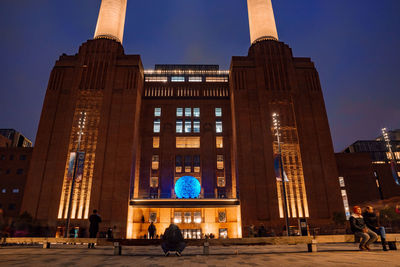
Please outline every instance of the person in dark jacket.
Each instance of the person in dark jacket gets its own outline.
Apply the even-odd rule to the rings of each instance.
[[[153,222],[152,221],[148,228],[149,238],[150,239],[154,239],[154,237],[156,232],[156,228]]]
[[[93,210],[93,214],[89,217],[90,225],[89,229],[90,237],[91,238],[96,238],[99,230],[99,223],[102,221],[100,216],[97,213],[97,209]],[[88,246],[88,248],[94,248],[94,243],[89,243]]]
[[[384,251],[388,251],[387,247],[386,246],[386,235],[385,228],[381,226],[382,227],[379,226],[377,214],[374,212],[374,208],[372,206],[368,206],[363,214],[364,220],[368,228],[375,232],[376,234],[381,236],[381,241],[382,247]]]
[[[177,256],[181,256],[181,254],[183,251],[186,245],[183,238],[181,231],[178,226],[172,223],[165,231],[162,238],[163,240],[161,246],[164,252],[165,256],[169,256],[170,255],[170,251],[175,251]]]
[[[261,225],[258,230],[258,237],[267,237],[267,232],[264,225]]]
[[[361,250],[370,250],[369,245],[376,241],[378,237],[377,234],[367,227],[363,218],[361,208],[358,206],[354,206],[353,209],[353,213],[350,218],[350,223],[351,229],[355,236],[361,238],[361,241],[359,246]]]

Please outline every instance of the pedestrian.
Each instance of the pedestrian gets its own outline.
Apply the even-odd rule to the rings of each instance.
[[[264,225],[263,224],[259,227],[258,232],[258,237],[265,237],[267,236],[267,232]]]
[[[98,212],[95,208],[93,211],[93,214],[89,217],[90,225],[89,229],[90,237],[91,238],[96,238],[99,230],[99,223],[102,221],[100,215],[99,217]],[[89,243],[88,246],[88,248],[94,248],[94,243]]]
[[[381,241],[382,247],[384,251],[388,251],[387,247],[386,246],[386,234],[385,229],[383,226],[379,226],[378,215],[374,212],[374,208],[371,206],[367,206],[364,213],[362,214],[364,218],[364,220],[368,228],[375,232],[376,234],[381,236]]]
[[[107,231],[107,239],[113,239],[113,230],[110,226]]]
[[[156,232],[156,228],[153,222],[152,221],[148,228],[149,239],[154,239],[155,234]]]
[[[255,237],[255,226],[252,224],[248,227],[249,231],[249,236],[250,238]]]
[[[165,231],[162,238],[163,240],[161,246],[164,252],[165,256],[169,256],[171,251],[175,251],[176,256],[180,256],[183,251],[186,245],[183,238],[181,231],[178,226],[172,223],[170,225]]]
[[[361,207],[357,206],[353,206],[353,213],[350,218],[350,221],[351,229],[355,236],[361,238],[361,241],[359,246],[360,250],[366,251],[367,249],[369,252],[370,248],[369,245],[376,241],[378,237],[377,234],[367,227],[367,226],[362,215]]]

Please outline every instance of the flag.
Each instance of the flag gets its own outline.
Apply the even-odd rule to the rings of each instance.
[[[77,166],[76,175],[76,182],[80,182],[83,178],[84,169],[85,153],[86,152],[78,152]]]
[[[70,155],[68,165],[67,178],[68,180],[72,180],[73,179],[73,175],[74,167],[76,156],[76,152],[71,152]]]
[[[281,172],[280,163],[281,165],[281,159],[280,154],[275,154],[274,159],[274,168],[277,182],[278,181],[282,181]],[[289,182],[289,180],[284,170],[283,171],[283,175],[285,182]]]

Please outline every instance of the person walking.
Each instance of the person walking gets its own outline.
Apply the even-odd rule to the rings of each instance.
[[[89,229],[90,237],[91,238],[96,238],[99,230],[99,223],[102,221],[100,215],[99,217],[98,212],[95,208],[95,210],[93,210],[93,214],[89,217],[90,225]],[[88,248],[94,248],[94,243],[89,243],[88,246]]]
[[[369,252],[370,248],[369,245],[376,241],[378,237],[377,234],[367,227],[363,218],[361,208],[358,206],[354,206],[353,209],[353,213],[350,218],[350,223],[351,229],[355,236],[361,238],[361,241],[359,246],[360,250],[366,251],[367,249]]]
[[[148,228],[149,239],[154,239],[155,234],[156,232],[156,228],[153,222],[152,221]]]
[[[172,223],[165,231],[162,238],[163,240],[161,246],[164,252],[165,256],[169,256],[170,255],[170,251],[175,251],[177,256],[181,256],[181,254],[186,246],[181,231],[178,226]]]
[[[383,250],[384,251],[388,251],[387,247],[386,246],[386,234],[385,229],[383,226],[379,226],[378,218],[376,213],[374,212],[374,208],[371,206],[367,206],[364,213],[362,214],[367,227],[376,233],[376,234],[381,236],[381,242]]]

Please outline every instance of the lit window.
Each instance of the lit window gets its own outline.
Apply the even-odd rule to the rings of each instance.
[[[1,191],[2,193],[6,193],[6,189],[4,187]]]
[[[182,119],[178,119],[176,122],[176,133],[182,133],[183,131],[183,123]]]
[[[345,184],[344,177],[339,177],[340,188],[341,187],[345,187]]]
[[[346,190],[341,190],[342,197],[345,210],[347,221],[350,217],[350,210],[348,202],[347,194]]]
[[[202,77],[189,77],[189,82],[202,82]]]
[[[206,77],[206,82],[228,82],[228,77]]]
[[[185,77],[179,76],[175,76],[171,77],[171,82],[185,82]]]
[[[158,170],[159,168],[159,156],[157,155],[153,155],[152,158],[152,169],[154,170]]]
[[[191,108],[185,108],[185,116],[187,117],[191,117],[192,116],[191,113]]]
[[[181,212],[175,212],[174,215],[174,222],[175,224],[182,223],[182,216]]]
[[[185,119],[185,133],[190,133],[191,131],[191,120],[189,119]]]
[[[160,137],[153,137],[153,148],[159,148],[160,146]]]
[[[226,239],[228,236],[228,231],[225,227],[224,229],[219,229],[219,238]]]
[[[201,212],[194,212],[194,222],[199,224],[200,223],[202,222]]]
[[[19,189],[13,189],[13,191],[11,192],[15,193],[19,193]]]
[[[178,117],[182,117],[183,115],[183,108],[177,108],[176,111],[176,116]]]
[[[193,108],[193,116],[196,117],[200,117],[200,108]]]
[[[195,155],[193,158],[194,166],[194,172],[196,173],[200,173],[200,157],[199,155]]]
[[[155,133],[160,133],[160,119],[156,119],[154,120],[153,131]]]
[[[198,119],[194,119],[193,124],[193,132],[196,133],[200,133],[200,120]]]
[[[224,169],[224,160],[223,155],[217,155],[217,169],[221,169],[220,170]]]
[[[176,156],[176,173],[181,173],[182,171],[182,156]]]
[[[191,213],[192,212],[185,212],[184,215],[184,223],[190,223],[192,222]]]
[[[225,177],[217,177],[217,186],[220,187],[224,187],[226,186]]]
[[[200,137],[176,137],[176,148],[200,148]]]
[[[218,117],[222,117],[222,108],[215,108],[215,116]]]
[[[147,82],[168,82],[168,77],[146,77],[145,80]]]
[[[217,137],[216,138],[216,148],[223,148],[223,137],[219,136]]]
[[[158,177],[151,177],[150,180],[150,187],[155,188],[159,187],[158,186]]]
[[[156,117],[160,117],[161,115],[161,108],[155,108],[154,111],[154,116]]]
[[[222,122],[221,120],[217,120],[216,123],[216,133],[222,133],[223,131]]]
[[[185,172],[187,173],[191,173],[192,169],[192,157],[190,155],[186,155],[185,158],[185,163],[184,161],[185,167]]]

